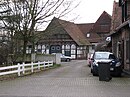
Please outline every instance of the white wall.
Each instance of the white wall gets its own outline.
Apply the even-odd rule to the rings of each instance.
[[[50,55],[44,55],[38,54],[40,55],[37,54],[35,58],[36,58],[35,61],[42,61],[40,62],[47,61],[52,61],[57,64],[61,64],[61,61],[60,54],[58,54],[52,55],[54,54]]]

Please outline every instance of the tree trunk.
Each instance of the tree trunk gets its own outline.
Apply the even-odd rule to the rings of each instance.
[[[26,60],[26,49],[28,41],[26,40],[24,40],[23,51],[23,60],[21,61],[25,62]]]
[[[32,54],[35,53],[35,44],[33,40],[32,44],[32,48],[31,52]]]

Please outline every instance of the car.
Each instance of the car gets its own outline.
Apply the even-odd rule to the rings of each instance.
[[[62,54],[61,55],[61,61],[64,62],[68,62],[72,60],[73,59],[69,56],[66,56]]]
[[[110,74],[114,76],[121,76],[122,70],[122,65],[119,59],[112,53],[110,52],[98,51],[94,53],[92,58],[91,69],[91,74],[92,72],[93,76],[97,76],[98,74],[98,68],[99,62],[102,63],[102,62],[106,62],[110,64]]]

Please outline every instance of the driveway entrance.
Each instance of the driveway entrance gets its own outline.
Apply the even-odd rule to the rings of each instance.
[[[86,60],[73,60],[70,62],[63,62],[60,68],[52,69],[38,73],[33,74],[28,76],[22,77],[12,80],[0,82],[0,97],[129,97],[130,95],[129,93],[130,89],[130,78],[123,77],[119,78],[114,78],[109,82],[99,81],[99,77],[93,77],[91,73],[90,74],[90,69],[87,65],[87,64]]]

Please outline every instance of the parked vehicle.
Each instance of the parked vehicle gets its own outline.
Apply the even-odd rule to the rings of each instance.
[[[61,55],[61,61],[63,62],[67,62],[71,61],[72,58],[70,56],[66,56],[62,54]]]
[[[95,52],[93,55],[91,66],[91,72],[94,76],[97,75],[98,75],[98,62],[102,63],[100,62],[106,62],[110,63],[110,71],[111,75],[117,76],[121,76],[122,70],[122,66],[120,61],[119,60],[113,53],[109,52],[105,52],[101,51],[103,52],[99,51],[101,52],[97,51],[99,52]]]

